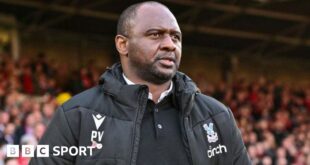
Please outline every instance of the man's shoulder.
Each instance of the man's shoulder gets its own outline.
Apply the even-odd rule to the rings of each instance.
[[[93,103],[98,99],[100,95],[100,91],[101,91],[99,86],[95,86],[82,92],[75,95],[70,99],[62,105],[64,111],[67,111],[74,108],[79,107],[85,107],[89,108],[94,105]]]
[[[224,105],[224,104],[212,97],[205,95],[201,93],[197,93],[196,96],[196,105],[200,107],[203,111],[207,111],[209,114],[209,115],[213,116],[217,114],[225,112],[225,113],[229,114],[228,109],[228,107]]]

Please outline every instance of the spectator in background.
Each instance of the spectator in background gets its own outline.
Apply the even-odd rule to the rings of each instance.
[[[4,131],[3,139],[5,144],[14,144],[14,140],[15,136],[14,131],[15,133],[15,125],[12,123],[8,123],[5,128]]]
[[[41,122],[38,122],[34,127],[34,135],[37,141],[39,141],[42,137],[46,129],[46,125]]]
[[[52,71],[50,69],[48,62],[47,62],[45,53],[41,52],[37,54],[37,56],[36,60],[32,63],[32,72],[38,74],[42,73],[42,74],[50,76],[53,76],[51,75]]]
[[[33,121],[32,115],[29,113],[24,115],[22,120],[21,125],[18,126],[16,130],[15,135],[16,135],[14,140],[14,144],[20,144],[21,137],[25,134],[29,133],[30,135],[33,132],[31,127],[30,125]],[[28,121],[28,123],[26,122]],[[28,120],[27,119],[28,117]]]
[[[88,89],[94,85],[92,81],[92,78],[90,73],[88,69],[83,67],[83,68],[80,69],[80,79],[82,82],[82,84],[83,90]]]
[[[27,66],[24,66],[22,75],[21,76],[21,82],[23,83],[22,86],[24,93],[29,94],[34,94],[35,90],[34,78],[32,72],[31,67],[29,65],[25,65]]]
[[[45,104],[43,106],[43,123],[46,125],[48,125],[50,122],[54,114],[55,108],[55,106],[53,104],[49,103]]]
[[[0,137],[4,137],[2,136],[7,124],[9,123],[10,115],[9,113],[4,111],[0,111]]]

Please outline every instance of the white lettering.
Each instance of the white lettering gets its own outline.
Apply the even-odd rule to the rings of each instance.
[[[83,156],[87,156],[86,152],[87,148],[85,147],[81,147],[80,150],[80,154],[79,154],[81,157],[83,153]]]
[[[92,156],[94,147],[92,146],[53,146],[51,152],[49,149],[49,145],[35,145],[37,146],[31,145],[21,145],[21,152],[19,152],[19,146],[17,145],[7,145],[6,151],[7,157],[20,157],[18,156],[27,157],[34,157],[35,148],[36,146],[36,157],[40,157],[59,156],[63,156],[67,154],[71,156]],[[98,137],[102,137],[102,133],[100,133]]]
[[[63,154],[66,153],[70,150],[67,148],[69,147],[61,146],[60,150],[61,148],[61,156],[65,155]]]
[[[19,157],[19,146],[17,145],[7,145],[7,157]]]
[[[97,136],[97,131],[92,131],[91,134],[91,141],[95,141],[94,140]]]
[[[225,145],[223,145],[219,144],[217,147],[213,148],[212,149],[210,145],[209,150],[207,150],[207,156],[210,158],[218,154],[222,154],[223,152],[227,153],[227,149]]]
[[[79,149],[77,147],[73,146],[69,148],[69,155],[71,156],[75,156],[79,154]],[[75,152],[71,151],[74,150],[75,150]]]
[[[37,147],[37,154],[36,152],[37,156],[38,157],[48,157],[49,155],[49,145],[37,145],[36,149]]]
[[[100,132],[98,130],[98,137],[99,143],[101,141],[104,133],[104,131]]]
[[[69,147],[65,146],[58,147],[60,146],[55,146],[53,149],[53,156],[62,156],[66,153],[67,153],[71,156],[78,156],[76,155],[83,156],[87,156],[87,154],[89,154],[88,156],[92,156],[92,147],[90,146],[84,147],[86,146],[78,146],[80,147],[73,146]],[[87,152],[88,151],[90,152]]]
[[[98,139],[99,143],[102,139],[104,132],[105,131],[94,131],[94,129],[91,133],[91,141],[94,141],[97,137]]]
[[[60,156],[60,150],[59,152],[60,147],[59,146],[55,146],[54,148],[53,146],[53,156]]]
[[[217,154],[222,153],[219,147],[214,148],[216,149],[215,153]]]
[[[212,154],[211,150],[208,150],[207,153],[209,158],[213,157],[212,156]]]
[[[34,155],[34,146],[32,145],[22,145],[22,157],[33,157]]]
[[[90,156],[92,156],[92,151],[93,147],[91,146],[87,146],[88,149],[89,147],[90,152]]]
[[[220,145],[221,151],[222,154],[222,147],[224,150],[226,154],[227,150],[226,146],[222,145]]]

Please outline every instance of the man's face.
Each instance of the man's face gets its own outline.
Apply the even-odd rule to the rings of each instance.
[[[130,71],[143,80],[156,84],[162,84],[170,80],[174,76],[180,65],[181,53],[181,31],[175,18],[171,12],[163,6],[157,5],[143,5],[138,9],[136,17],[132,21],[128,39],[128,64]]]

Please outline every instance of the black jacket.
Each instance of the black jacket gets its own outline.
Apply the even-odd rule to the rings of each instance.
[[[143,85],[126,85],[122,77],[122,72],[120,64],[115,64],[112,68],[107,70],[100,79],[99,85],[73,97],[72,99],[62,105],[56,112],[54,117],[39,144],[48,144],[50,149],[50,158],[32,158],[30,164],[34,165],[37,164],[43,165],[56,164],[70,164],[91,165],[95,164],[110,165],[136,165],[140,136],[140,127],[148,97],[148,88]],[[196,87],[192,80],[179,71],[173,79],[175,90],[173,95],[175,104],[180,111],[180,119],[182,128],[183,140],[191,159],[192,165],[250,165],[250,160],[231,111],[221,103],[212,98],[198,92]],[[55,146],[92,146],[91,139],[95,141],[94,145],[98,147],[92,150],[92,156],[87,149],[87,156],[71,156],[67,153],[62,156],[53,156]],[[95,120],[99,121],[96,127]],[[72,152],[76,151],[72,148]]]

